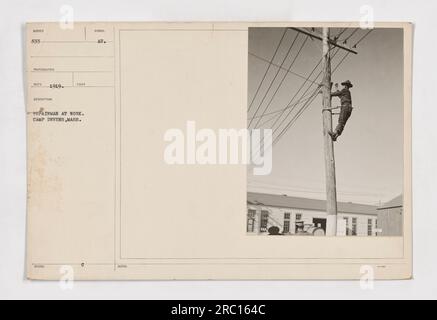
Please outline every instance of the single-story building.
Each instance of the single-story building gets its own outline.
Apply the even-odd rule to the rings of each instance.
[[[380,229],[378,232],[378,236],[403,236],[403,195],[399,195],[399,196],[395,198],[387,203],[381,206],[377,209],[378,213],[378,229]]]
[[[326,209],[326,201],[320,200],[269,194],[255,193],[248,192],[247,197],[247,204],[248,208],[247,217],[247,233],[253,235],[268,235],[270,230],[276,229],[282,235],[293,235],[308,234],[308,231],[313,231],[316,227],[320,232],[322,228],[326,235],[327,216]],[[338,236],[377,236],[378,216],[377,206],[352,203],[338,202]]]

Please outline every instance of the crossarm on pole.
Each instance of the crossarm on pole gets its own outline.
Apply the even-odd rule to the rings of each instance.
[[[354,54],[358,54],[358,52],[351,49],[347,47],[341,45],[331,39],[328,39],[328,43],[333,46],[336,47],[337,47],[346,51]],[[313,38],[323,41],[323,38],[317,35],[312,33],[298,28],[291,27],[288,29],[291,29],[301,33],[305,34],[310,37]]]

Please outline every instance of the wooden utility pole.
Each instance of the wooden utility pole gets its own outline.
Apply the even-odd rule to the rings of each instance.
[[[330,39],[330,29],[325,27],[322,36],[299,28],[289,28],[306,35],[312,39],[322,40],[323,44],[323,80],[322,84],[323,102],[323,108],[322,112],[323,116],[323,131],[324,145],[325,165],[327,202],[327,223],[326,236],[337,236],[337,203],[336,180],[335,166],[334,145],[332,138],[329,133],[332,129],[332,110],[331,97],[332,83],[331,78],[332,74],[331,65],[331,47],[335,47],[346,52],[354,54],[358,54],[356,51],[338,43],[337,39]]]
[[[337,203],[336,180],[335,165],[334,148],[334,144],[329,132],[332,131],[332,105],[331,90],[332,86],[331,75],[331,59],[330,54],[331,50],[329,28],[324,27],[323,30],[323,81],[322,85],[323,99],[323,130],[324,144],[325,166],[327,203],[327,219],[326,236],[337,236]]]

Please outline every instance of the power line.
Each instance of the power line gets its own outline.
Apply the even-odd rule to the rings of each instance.
[[[313,93],[311,93],[310,97],[302,100],[300,100],[289,107],[288,107],[285,109],[292,108],[293,108],[298,105],[304,103],[313,98]],[[267,117],[275,114],[282,111],[284,109],[280,109],[282,110],[275,111],[268,114],[266,114],[262,117]],[[258,128],[262,128],[265,124],[273,120],[276,117],[273,117],[268,120],[262,123]]]
[[[279,140],[290,128],[297,120],[302,114],[312,103],[316,98],[318,95],[318,87],[313,93],[313,97],[303,106],[289,122],[284,128],[274,141],[275,145]],[[348,52],[338,64],[334,70],[333,73],[334,73],[350,54],[350,52]],[[333,59],[340,50],[339,48],[335,54],[334,53]],[[284,120],[292,113],[290,112]]]
[[[334,38],[335,39],[340,39],[340,38],[346,31],[350,29],[349,27],[346,27],[341,30],[340,31]],[[322,35],[323,33],[320,31],[316,31],[318,30],[314,31]]]
[[[270,146],[267,147],[271,148],[277,143],[285,134],[293,124],[310,105],[311,105],[318,95],[319,86],[314,92],[314,96],[307,101],[304,105],[287,125],[281,132],[274,140]],[[339,67],[346,59],[350,54],[350,50],[341,60],[335,68],[334,73]],[[274,132],[279,129],[285,119],[290,115],[294,108],[293,107],[278,127],[274,131]],[[323,59],[316,66],[313,70],[308,78],[313,74]],[[349,40],[358,30],[357,28],[352,34],[348,36]],[[298,91],[295,97],[299,93],[306,83],[306,81]],[[305,94],[310,89],[312,85],[311,85],[301,97],[301,100]],[[336,56],[340,50],[339,47],[332,58]],[[279,120],[283,113],[278,117],[275,123]],[[316,78],[317,79],[322,72],[322,70]],[[360,41],[364,41],[361,38]],[[292,100],[294,100],[294,96]],[[299,104],[299,102],[295,105]]]
[[[285,73],[279,85],[276,90],[273,94],[265,108],[262,114],[264,115],[271,105],[273,101],[283,84],[288,74],[289,73]],[[289,67],[287,71],[291,70],[291,69],[295,63],[306,44],[309,38],[310,37],[306,37],[301,46],[297,54],[292,62]],[[261,117],[255,125],[255,128],[258,127]]]
[[[298,105],[306,102],[312,99],[314,94],[314,92],[311,92],[313,93],[304,96],[299,99],[300,100],[287,107],[286,108],[271,112],[262,116],[257,116],[257,118],[267,117],[278,113],[291,108],[295,108]],[[273,120],[276,117],[272,117],[272,118],[262,123],[259,127],[260,128],[261,128],[267,123]]]
[[[339,38],[349,29],[347,27],[345,28],[341,31],[340,30],[339,34],[336,34],[338,35],[334,37],[337,39],[341,39]]]
[[[295,104],[292,105],[292,101],[296,98],[299,93],[303,88],[307,82],[310,82],[319,86],[320,86],[320,83],[311,80],[310,78],[322,61],[322,58],[308,77],[304,77],[300,75],[297,75],[300,77],[306,80],[297,92],[288,105],[288,106],[275,113],[282,112],[281,114],[272,126],[272,127],[276,125],[279,120],[282,116],[284,112],[290,108],[292,106],[299,104],[299,102]],[[358,29],[354,30],[352,34],[347,37],[347,40],[351,38],[356,32]],[[349,28],[343,28],[345,29],[338,34],[341,35],[345,33]],[[263,117],[252,117],[251,120],[255,118],[257,118],[261,119]],[[268,107],[269,106],[274,97],[270,100]],[[316,79],[321,75],[321,71],[316,78]],[[259,120],[257,124],[255,127],[257,127],[259,123]],[[283,122],[280,123],[279,127],[281,126]],[[290,115],[288,114],[285,119]],[[337,54],[339,49],[337,48]],[[309,88],[308,89],[306,92],[308,92]],[[254,56],[257,57],[255,54]],[[259,57],[258,57],[258,58],[263,59]],[[265,61],[267,60],[262,59]],[[305,94],[304,92],[303,97]],[[269,120],[270,121],[273,119]]]
[[[304,76],[291,70],[289,70],[286,68],[279,66],[278,64],[272,63],[272,66],[276,67],[288,72],[288,73],[296,76],[302,79],[306,80],[307,78]],[[250,52],[248,54],[259,60],[267,63],[271,63],[266,59],[254,53]],[[321,84],[313,81],[311,81],[314,84],[319,85]]]
[[[302,33],[309,36],[312,40],[313,38],[318,40],[323,41],[323,36],[319,36],[314,34],[315,33],[308,32],[308,31],[293,27],[290,27],[290,29],[298,31],[300,33]],[[328,42],[330,46],[337,47],[347,51],[349,51],[355,54],[357,54],[357,52],[353,50],[346,46],[344,46],[338,43],[337,41],[330,38],[329,40],[328,38]]]
[[[285,29],[280,40],[272,58],[270,61],[270,62],[260,83],[252,100],[248,109],[249,112],[254,102],[267,75],[276,56],[283,41],[288,30],[286,27]]]
[[[263,115],[259,115],[255,117],[249,119],[254,119],[266,117],[272,115],[272,114],[276,114],[285,110],[287,110],[301,103],[305,102],[311,98],[307,98],[308,96],[312,96],[312,94],[310,94],[303,97],[298,101],[292,104],[285,108],[270,112]],[[305,99],[306,98],[308,99]]]
[[[309,76],[305,78],[305,81],[287,105],[287,107],[281,110],[281,114],[276,119],[272,127],[273,128],[282,116],[286,110],[290,107],[292,107],[290,111],[277,128],[273,130],[273,134],[274,133],[279,129],[282,124],[288,117],[291,113],[295,107],[295,106],[299,104],[305,95],[309,90],[311,88],[312,84],[309,87],[302,95],[297,103],[295,103],[293,107],[292,104],[293,100],[297,97],[299,93],[305,86],[307,82],[315,83],[313,82],[315,81],[310,80],[311,77],[317,69],[324,59],[322,57],[312,71]],[[322,73],[322,71],[320,71],[318,75],[315,79],[316,80]],[[340,50],[340,48],[337,48],[337,52],[333,55],[335,56]],[[316,92],[319,89],[320,85],[316,88]],[[264,140],[263,137],[261,143],[265,141]],[[315,97],[311,102],[314,101]],[[268,122],[271,121],[270,119]]]
[[[274,114],[267,114],[262,117],[264,118],[270,116],[274,115],[272,116],[274,117],[270,117],[270,119],[268,119],[260,124],[258,128],[263,128],[264,126],[265,125],[271,121],[275,118]],[[260,119],[262,119],[261,117]]]
[[[294,109],[295,108],[292,108],[283,119],[273,132],[274,133],[278,131],[278,130],[290,115]],[[313,70],[309,77],[314,73],[317,68],[321,63],[323,60],[322,58],[317,65]],[[311,89],[312,85],[310,85],[306,90],[301,97],[301,98]],[[332,58],[334,58],[338,53],[341,49],[339,48],[337,48],[337,50],[334,54]],[[318,75],[317,75],[315,79],[318,79],[322,73],[322,71],[320,71]],[[298,92],[298,93],[302,90],[306,83],[306,81],[301,87]],[[297,95],[297,93],[292,99],[291,101],[293,101]],[[278,119],[278,121],[281,116],[282,118],[282,113],[281,115]],[[316,90],[317,91],[319,88],[316,89]],[[276,121],[275,125],[277,123]]]
[[[273,125],[272,124],[272,129],[283,115],[285,111],[291,107],[290,111],[281,123],[277,128],[273,130],[273,134],[277,131],[285,120],[290,114],[293,110],[297,104],[299,104],[307,92],[308,92],[309,88],[311,88],[312,84],[310,86],[302,95],[297,103],[295,103],[292,107],[292,103],[299,93],[304,87],[311,77],[323,60],[324,59],[320,59],[320,60],[309,75],[296,93],[287,105],[287,107],[281,110],[281,114],[276,119]],[[322,72],[321,70],[319,74],[316,78],[317,79],[320,75]],[[262,137],[261,144],[262,142],[263,144],[264,140]],[[320,86],[319,84],[319,87],[315,90],[317,91]],[[339,50],[341,49],[337,49],[337,53]],[[269,146],[270,148],[273,146]]]
[[[282,125],[285,121],[290,115],[294,109],[295,108],[292,108],[274,131],[273,133],[275,133]],[[359,29],[355,29],[346,39],[346,41],[350,39]],[[309,77],[310,79],[311,75],[312,75],[323,60],[324,59],[321,59],[316,67],[312,72]],[[297,95],[302,89],[305,85],[307,83],[304,83],[301,87],[297,93],[292,99],[292,102],[294,99]],[[333,58],[337,55],[340,50],[340,48],[337,48],[337,51],[333,54],[332,58]],[[311,86],[311,84],[304,93],[303,95],[304,95],[310,90]],[[320,71],[320,72],[316,78],[314,79],[317,80],[322,73],[322,71]],[[276,125],[277,121],[281,118],[283,114],[281,114],[273,126]],[[350,54],[350,50],[348,53]],[[318,89],[317,87],[316,92]]]
[[[357,27],[348,37],[344,39],[343,44],[347,44],[347,41],[351,39],[359,30]]]
[[[290,128],[298,119],[301,115],[312,103],[314,101],[318,94],[315,94],[315,95],[312,100],[304,105],[298,112],[295,116],[284,129],[276,139],[275,138],[273,144],[274,146]],[[333,71],[333,74],[337,71],[341,64],[347,59],[351,52],[347,52],[343,58],[342,58]],[[358,41],[355,45],[356,46],[364,40],[373,30],[369,32],[359,40]]]
[[[337,43],[342,42],[340,43],[347,44],[347,42],[359,29],[357,28],[353,29],[352,33],[348,36],[343,39],[341,39],[341,37],[344,33],[352,28],[345,27],[342,31],[340,31],[334,38],[334,42]],[[330,49],[330,51],[332,51],[337,48],[334,46],[333,46]]]
[[[288,108],[291,104],[292,104],[293,100],[297,97],[300,92],[304,87],[314,73],[322,62],[322,59],[320,59],[320,60],[316,66],[314,68],[310,74],[306,79],[304,82],[293,97],[287,105]],[[285,112],[286,109],[287,111],[287,108],[285,108],[278,117],[275,122],[272,126],[272,128],[274,127]]]
[[[281,69],[278,69],[273,79],[270,83],[270,84],[259,105],[254,114],[256,116],[258,112],[265,100],[277,77],[279,74]],[[280,66],[282,67],[289,56],[293,47],[299,36],[299,33],[297,33],[284,58]],[[248,127],[250,128],[252,122],[251,120]]]
[[[304,105],[290,121],[277,137],[273,140],[273,146],[277,144],[277,143],[285,134],[289,129],[295,122],[300,116],[316,98],[318,96],[318,92],[314,92],[312,98],[306,103]]]
[[[354,46],[355,49],[368,35],[374,31],[374,29],[372,29],[366,33],[362,38],[361,37],[359,41],[358,39],[358,41]]]
[[[323,36],[323,32],[314,28],[310,28],[306,27],[308,28],[302,28],[305,30],[311,33],[315,33],[321,36],[322,34]],[[334,39],[338,40],[349,28],[347,27],[342,29],[334,38]],[[335,49],[335,47],[332,48]]]
[[[317,97],[318,95],[317,88],[310,102],[309,100],[296,114],[284,128],[278,136],[274,140],[273,145],[275,145],[282,137],[300,117],[303,113],[313,102]],[[332,73],[333,74],[337,71],[340,66],[347,58],[350,54],[350,52],[347,52],[334,69]]]

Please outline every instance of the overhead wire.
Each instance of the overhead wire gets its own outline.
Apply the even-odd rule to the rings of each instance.
[[[353,46],[353,48],[357,48],[358,45],[369,35],[375,30],[373,29],[372,29],[368,31],[363,37],[359,39],[357,43]]]
[[[275,137],[273,144],[276,144],[282,137],[292,126],[300,117],[303,113],[312,103],[317,97],[318,96],[318,92],[314,92],[312,99],[303,106],[302,107],[290,121],[277,137],[276,139]],[[350,54],[348,51],[333,70],[332,74],[336,74],[335,73],[343,62],[345,61]]]
[[[281,70],[279,67],[274,77],[271,81],[265,93],[254,114],[255,117],[265,100],[269,92],[277,78]],[[299,33],[297,33],[285,56],[280,65],[281,69],[288,58],[299,36]],[[251,121],[248,126],[250,128],[252,121]]]
[[[294,109],[293,107],[287,114],[283,120],[280,123],[274,130],[273,133],[276,133],[282,125],[290,115]],[[324,58],[322,58],[313,70],[308,78],[310,78],[317,68],[322,62]],[[304,83],[300,88],[297,93],[292,99],[291,101],[293,101],[300,91],[305,87],[306,83],[305,81]],[[355,29],[347,38],[348,41],[358,30],[359,29]],[[340,48],[336,48],[336,51],[331,58],[332,59],[337,55],[340,50]],[[282,112],[281,114],[275,122],[272,127],[274,127],[282,116],[283,114]],[[323,71],[321,70],[314,80],[316,80],[322,75]],[[305,95],[310,89],[312,85],[310,85],[301,97]],[[316,91],[320,90],[317,87],[315,91]]]
[[[291,127],[299,118],[302,114],[312,103],[315,99],[317,97],[318,93],[312,98],[312,100],[305,104],[298,112],[289,123],[275,139],[274,138],[273,145],[275,145],[282,137]],[[334,69],[332,73],[334,74],[351,53],[347,52],[340,61]],[[355,46],[363,41],[371,32],[369,32],[359,40],[358,41],[355,45]]]
[[[271,97],[263,112],[262,113],[263,116],[267,111],[268,110],[277,94],[283,85],[288,74],[288,71],[291,70],[291,69],[297,60],[306,44],[309,38],[308,35],[303,42],[301,46],[294,59],[290,65],[287,71],[284,75],[277,88]],[[254,127],[257,128],[260,122],[261,117],[257,122]]]
[[[306,76],[299,75],[299,77],[303,78],[305,81],[287,106],[287,107],[284,108],[274,112],[275,113],[283,112],[279,116],[277,121],[272,125],[275,126],[277,122],[286,110],[290,109],[290,107],[294,106],[300,103],[292,104],[292,102],[303,88],[306,84],[308,82],[310,82],[319,86],[320,88],[321,84],[317,82],[310,79],[310,78],[317,68],[321,63],[324,60],[322,59],[321,58],[319,62],[309,76],[305,77]],[[264,116],[263,115],[259,116],[254,116],[248,120],[252,120],[256,118],[260,119]],[[256,57],[261,59],[267,62],[267,60],[261,58],[256,56],[257,55],[251,54]],[[344,30],[339,33],[342,34],[349,28],[345,28]],[[269,103],[268,107],[272,101],[274,97],[275,96],[273,96]],[[319,77],[322,72],[321,71],[316,79]],[[302,97],[306,95],[304,93],[301,97],[302,100]],[[309,39],[309,35],[306,39],[307,40]],[[300,52],[303,48],[303,45],[300,50]],[[265,114],[268,116],[271,114]],[[254,126],[258,128],[258,125]],[[279,88],[279,86],[277,90],[278,92]],[[272,119],[268,121],[269,123]],[[337,51],[338,53],[338,49],[337,47]],[[292,65],[291,63],[290,68]],[[276,91],[275,94],[277,93]]]
[[[272,144],[267,148],[271,148],[279,142],[279,141],[304,112],[313,102],[317,97],[319,93],[318,92],[320,87],[317,87],[313,94],[301,108],[297,113],[287,125],[281,132],[273,141]],[[347,52],[334,69],[332,74],[334,74],[351,53],[352,52]],[[348,37],[349,40],[358,30],[358,29],[351,33]],[[358,41],[361,42],[371,33],[369,32],[361,39]],[[336,52],[331,58],[332,60],[340,50],[338,47]],[[308,78],[310,78],[321,62],[320,62],[312,72]],[[315,78],[317,79],[322,72],[322,70],[319,75]],[[305,93],[304,93],[299,100],[301,100]],[[299,101],[295,104],[298,105]],[[308,88],[306,92],[310,90]],[[258,151],[261,152],[261,150]],[[289,113],[286,118],[287,118]]]
[[[277,54],[280,48],[288,30],[286,27],[279,42],[267,68],[261,81],[259,84],[257,89],[249,106],[248,111],[250,111],[255,100],[266,78],[268,73]]]
[[[264,62],[269,63],[269,60],[266,59],[254,53],[250,52],[249,51],[249,55],[252,56],[257,59]],[[294,71],[290,70],[288,70],[288,73],[300,78],[304,80],[306,79],[306,77]],[[278,64],[272,63],[272,65],[285,71],[287,71],[287,68],[282,67],[282,69]],[[319,85],[321,83],[318,83],[313,81],[312,80],[313,84]]]

